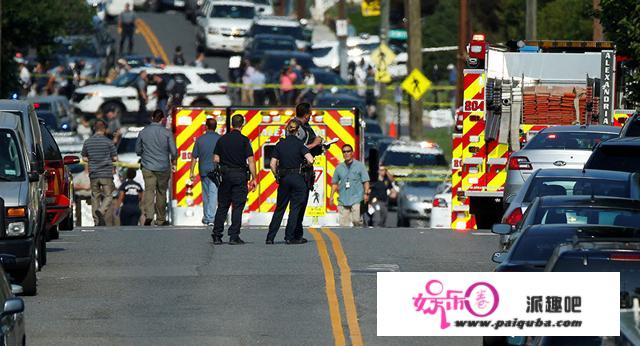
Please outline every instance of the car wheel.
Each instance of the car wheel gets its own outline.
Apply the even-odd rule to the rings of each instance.
[[[65,218],[60,224],[59,226],[59,230],[68,231],[72,231],[74,228],[74,222],[73,211],[71,211],[70,215]]]
[[[35,296],[37,293],[37,285],[36,268],[36,264],[37,260],[36,261],[35,253],[24,276],[20,284],[23,289],[23,294],[27,296]]]
[[[118,115],[123,116],[125,110],[122,104],[121,104],[117,102],[112,101],[104,103],[101,107],[101,112],[105,115],[108,111],[112,110]]]
[[[191,107],[209,107],[213,105],[209,102],[210,101],[205,100],[197,100],[191,103]]]
[[[59,239],[59,232],[58,227],[60,226],[54,226],[49,229],[49,230],[46,237],[47,241]]]
[[[47,263],[47,248],[46,243],[44,240],[40,240],[40,251],[39,266],[38,271],[40,271]]]
[[[397,226],[400,227],[409,227],[409,225],[410,221],[406,218],[402,217],[398,212],[397,221]]]

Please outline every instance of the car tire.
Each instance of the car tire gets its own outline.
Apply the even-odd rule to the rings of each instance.
[[[47,241],[60,239],[59,238],[59,232],[58,227],[60,226],[52,226],[47,233],[46,238]]]
[[[44,240],[40,240],[39,245],[40,243],[40,253],[39,266],[38,271],[40,271],[47,263],[47,248],[46,243]]]
[[[36,265],[35,255],[31,261],[27,270],[23,277],[22,281],[20,283],[23,289],[23,295],[28,296],[35,296],[37,293],[37,286]]]
[[[121,119],[124,114],[125,110],[123,106],[123,105],[118,102],[112,101],[110,101],[105,103],[100,107],[101,113],[106,114],[109,110],[113,110],[121,117]]]
[[[409,227],[410,225],[410,220],[401,216],[402,215],[398,214],[397,219],[397,226],[400,227]]]
[[[74,228],[74,222],[73,211],[71,211],[71,214],[64,219],[59,225],[59,230],[66,231],[72,231]]]
[[[209,107],[213,106],[210,101],[204,100],[195,100],[195,101],[191,103],[191,107]]]

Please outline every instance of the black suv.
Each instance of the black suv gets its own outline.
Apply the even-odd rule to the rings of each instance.
[[[628,118],[627,118],[623,127],[620,134],[620,137],[640,137],[640,112],[636,112]]]
[[[586,169],[596,169],[617,171],[630,172],[640,172],[640,162],[639,158],[640,148],[640,137],[624,137],[613,139],[600,143],[594,150],[584,167]]]

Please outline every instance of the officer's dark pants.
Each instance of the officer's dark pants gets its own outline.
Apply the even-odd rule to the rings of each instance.
[[[119,47],[119,51],[120,55],[123,55],[123,49],[125,41],[128,41],[128,54],[132,54],[133,42],[133,38],[135,31],[135,26],[131,25],[123,25],[121,35]]]
[[[219,187],[218,194],[218,204],[214,221],[213,236],[218,237],[222,237],[224,224],[229,209],[232,205],[232,210],[231,225],[228,230],[228,235],[233,239],[239,237],[242,219],[242,215],[247,199],[248,192],[247,181],[247,177],[245,172],[228,172],[223,175],[222,183]]]
[[[304,207],[307,201],[308,191],[304,179],[301,174],[293,173],[287,175],[282,178],[278,187],[277,198],[277,205],[270,224],[267,240],[274,240],[279,229],[285,212],[288,205],[290,204],[289,218],[285,230],[285,240],[292,240],[302,238],[302,228],[298,233],[297,226],[299,222],[301,226],[300,215],[304,215]]]
[[[138,225],[142,213],[140,208],[137,203],[126,203],[122,205],[120,212],[120,224],[124,226],[127,225],[131,225],[133,226]]]
[[[303,234],[303,221],[305,212],[307,207],[309,196],[309,192],[310,192],[306,185],[303,178],[304,190],[304,192],[303,201],[300,209],[298,214],[297,221],[295,228],[294,239],[298,239],[302,238]]]

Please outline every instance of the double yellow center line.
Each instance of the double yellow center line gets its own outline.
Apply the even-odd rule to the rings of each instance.
[[[156,36],[146,22],[139,18],[136,21],[136,25],[138,32],[142,35],[150,49],[153,56],[159,56],[163,60],[165,64],[169,64],[170,61],[164,49]]]
[[[340,303],[338,298],[335,280],[335,272],[323,234],[328,237],[332,246],[340,272],[341,290],[346,314],[346,318],[349,331],[349,337],[353,346],[363,346],[363,342],[358,319],[356,306],[351,279],[351,271],[343,248],[340,239],[334,232],[327,228],[322,228],[322,233],[311,227],[309,231],[315,239],[324,273],[327,297],[333,334],[336,346],[346,345],[346,339],[340,311]]]

